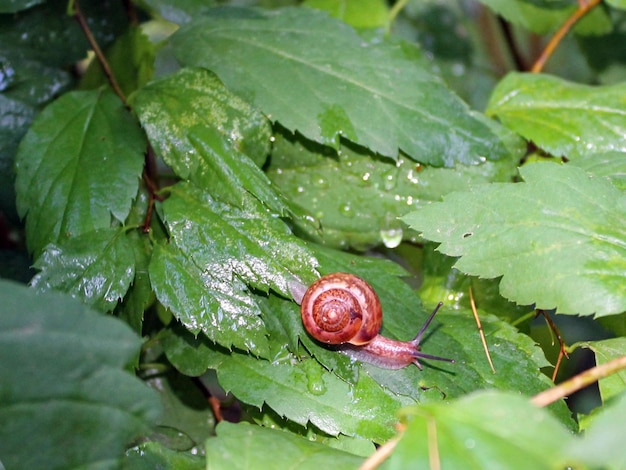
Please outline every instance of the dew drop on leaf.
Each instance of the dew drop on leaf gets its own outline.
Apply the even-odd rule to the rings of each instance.
[[[402,242],[403,232],[402,228],[391,228],[389,229],[385,229],[380,231],[380,236],[383,243],[387,248],[395,248]]]

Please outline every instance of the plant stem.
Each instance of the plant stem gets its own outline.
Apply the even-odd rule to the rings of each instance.
[[[127,101],[125,96],[113,74],[107,60],[95,39],[79,6],[78,0],[73,0],[71,7],[73,7],[73,15],[79,24],[85,35],[101,66],[110,84],[114,91],[125,105],[127,107]]]
[[[560,42],[573,26],[580,19],[601,2],[601,0],[579,0],[579,4],[578,8],[561,26],[550,40],[545,48],[531,69],[531,72],[538,73],[542,70],[546,62],[550,57]]]
[[[389,13],[388,18],[385,34],[388,35],[391,29],[391,25],[401,10],[405,7],[409,0],[398,0],[392,7]]]
[[[581,389],[601,379],[626,368],[626,356],[621,356],[602,365],[594,367],[583,372],[560,384],[536,395],[530,401],[537,406],[546,406],[562,398],[564,398]]]

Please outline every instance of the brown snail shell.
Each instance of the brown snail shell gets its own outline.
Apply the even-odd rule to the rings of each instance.
[[[314,282],[305,292],[301,302],[301,313],[303,324],[310,335],[318,341],[328,344],[338,345],[342,352],[360,361],[372,363],[382,368],[399,369],[412,363],[423,369],[417,358],[424,358],[455,362],[451,360],[419,352],[419,343],[425,330],[442,304],[438,305],[414,339],[410,341],[398,341],[379,335],[382,324],[382,308],[379,298],[371,286],[364,280],[353,274],[339,272],[326,275]]]

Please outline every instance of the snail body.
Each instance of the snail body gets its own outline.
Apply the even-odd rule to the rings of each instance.
[[[330,345],[337,345],[337,349],[355,359],[389,369],[399,369],[413,363],[421,370],[418,358],[424,358],[454,362],[452,360],[426,354],[419,351],[419,343],[425,330],[442,304],[438,305],[420,330],[415,338],[410,341],[399,341],[387,338],[379,334],[382,324],[382,309],[380,301],[374,290],[367,282],[355,275],[346,273],[332,273],[317,280],[306,290],[301,302],[301,313],[303,324],[310,335],[317,340]]]

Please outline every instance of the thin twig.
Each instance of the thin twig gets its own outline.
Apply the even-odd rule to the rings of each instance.
[[[591,384],[596,382],[600,379],[606,377],[626,368],[626,356],[621,356],[602,365],[591,368],[556,386],[542,392],[534,396],[530,401],[537,406],[546,406],[562,398],[568,397],[575,392]]]
[[[556,337],[559,344],[559,353],[553,373],[552,377],[552,381],[555,382],[563,357],[570,358],[567,352],[565,343],[558,328],[549,315],[543,310],[538,310],[538,314],[542,314],[551,331]]]
[[[142,176],[144,183],[145,183],[149,193],[149,199],[148,206],[144,220],[143,227],[143,232],[147,234],[150,230],[151,222],[155,200],[163,201],[163,198],[158,195],[159,188],[157,183],[158,179],[157,171],[156,158],[152,147],[149,143],[145,156],[145,161],[144,170]]]
[[[384,462],[391,454],[395,448],[402,436],[402,433],[389,440],[384,444],[377,449],[375,453],[369,456],[361,465],[358,470],[374,470]]]
[[[477,325],[485,353],[493,373],[495,374],[496,372],[495,368],[492,361],[486,340],[483,328],[478,315],[472,290],[470,286],[469,291],[471,308]]]
[[[577,9],[573,13],[561,26],[550,40],[531,69],[531,72],[538,73],[542,70],[545,64],[563,38],[573,26],[577,22],[591,10],[601,2],[601,0],[579,0]]]
[[[438,447],[437,430],[435,418],[431,417],[427,421],[427,434],[428,438],[429,460],[429,466],[431,470],[441,470],[441,464]]]
[[[86,20],[81,11],[78,0],[74,0],[72,3],[74,16],[83,31],[103,70],[110,84],[114,91],[125,105],[127,107],[127,100],[116,79],[105,57],[89,27]]]

